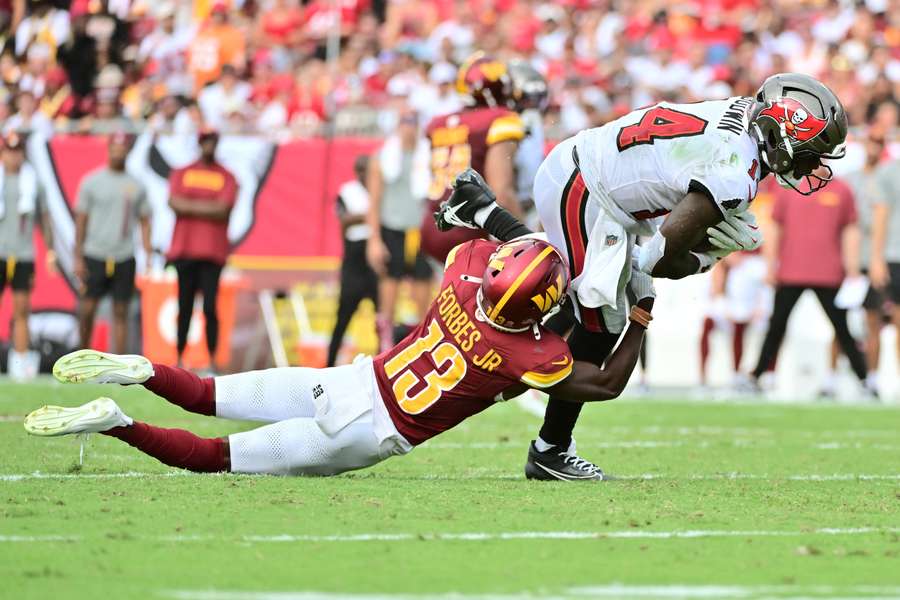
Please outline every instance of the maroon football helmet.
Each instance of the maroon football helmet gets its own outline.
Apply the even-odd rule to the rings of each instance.
[[[568,269],[563,258],[551,244],[539,239],[527,238],[514,240],[500,245],[491,257],[485,270],[477,297],[478,306],[489,324],[502,331],[513,332],[525,331],[543,320],[564,298],[568,283]]]
[[[459,68],[456,85],[457,92],[466,99],[471,106],[506,107],[512,102],[513,84],[507,65],[500,60],[490,57],[479,51],[469,57]]]

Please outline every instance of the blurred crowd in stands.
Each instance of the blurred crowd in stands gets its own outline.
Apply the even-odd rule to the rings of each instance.
[[[550,2],[515,0],[0,0],[2,35],[0,117],[6,129],[101,133],[126,128],[194,132],[207,125],[226,133],[260,133],[278,140],[322,134],[330,124],[340,132],[373,134],[393,128],[396,112],[389,109],[402,98],[421,112],[421,121],[459,105],[453,86],[457,64],[477,48],[504,60],[519,58],[530,61],[550,82],[547,134],[558,139],[660,99],[697,100],[752,94],[767,74],[800,70],[820,78],[834,89],[849,111],[851,125],[876,122],[887,128],[896,125],[900,95],[900,2],[893,0],[569,0]]]

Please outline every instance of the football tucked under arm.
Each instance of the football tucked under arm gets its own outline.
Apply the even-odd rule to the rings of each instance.
[[[723,220],[723,213],[710,197],[702,192],[693,191],[688,193],[682,201],[678,203],[649,242],[641,247],[636,257],[639,269],[656,277],[674,279],[678,279],[707,270],[718,260],[715,250],[699,252],[709,242],[708,229],[717,225]]]

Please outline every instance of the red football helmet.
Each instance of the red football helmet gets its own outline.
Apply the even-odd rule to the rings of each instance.
[[[485,270],[477,297],[478,306],[489,324],[502,331],[513,332],[525,331],[539,322],[561,302],[565,295],[568,283],[568,269],[563,258],[552,245],[540,239],[529,238],[515,240],[499,245],[491,257]]]
[[[513,87],[512,79],[507,66],[504,62],[487,56],[482,52],[477,52],[472,55],[460,66],[457,77],[456,88],[458,93],[468,100],[471,106],[507,107],[512,101]]]

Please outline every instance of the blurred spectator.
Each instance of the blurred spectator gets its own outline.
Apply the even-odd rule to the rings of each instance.
[[[51,70],[63,66],[69,86],[65,116],[74,120],[93,113],[98,73],[113,64],[124,73],[122,104],[131,118],[146,119],[153,104],[168,93],[196,101],[206,85],[219,79],[223,64],[234,65],[238,77],[253,84],[252,110],[228,125],[246,132],[276,124],[275,140],[319,134],[323,123],[358,122],[366,119],[343,119],[342,113],[385,112],[383,131],[392,131],[398,98],[415,105],[423,120],[454,107],[452,84],[446,81],[446,65],[456,66],[478,48],[506,60],[519,59],[534,65],[549,82],[553,109],[548,117],[548,138],[559,138],[605,122],[632,109],[663,99],[688,101],[753,93],[764,78],[776,71],[800,70],[820,77],[843,99],[853,126],[891,117],[896,128],[900,83],[900,11],[875,3],[733,0],[695,0],[675,4],[661,0],[572,2],[445,0],[439,2],[344,0],[264,0],[255,2],[216,0],[141,2],[98,0],[74,0],[68,12],[54,7],[63,2],[33,2],[20,25],[6,31],[17,39],[0,58],[0,74],[12,93],[28,90],[42,103]],[[295,90],[268,90],[276,76],[294,75]],[[329,36],[337,36],[337,64],[325,66]],[[15,0],[6,12],[13,19],[22,17],[26,3]]]
[[[172,171],[170,178],[170,195],[169,204],[175,213],[176,219],[168,259],[174,265],[178,275],[178,296],[177,349],[179,366],[186,346],[196,293],[200,292],[203,296],[206,342],[212,371],[218,344],[219,325],[216,303],[221,272],[230,250],[227,232],[230,214],[236,200],[238,187],[235,177],[215,159],[219,135],[211,130],[202,130],[198,137],[201,153],[200,159],[186,167]]]
[[[773,312],[756,367],[752,373],[753,383],[773,365],[785,334],[789,317],[797,301],[806,289],[813,291],[834,328],[836,337],[856,376],[868,394],[876,393],[867,381],[866,359],[848,329],[846,310],[835,307],[835,296],[845,277],[859,276],[859,243],[856,210],[850,188],[842,180],[834,180],[825,189],[806,196],[785,188],[776,190],[772,216],[772,226],[768,232],[764,250],[769,263],[769,278],[775,289]],[[834,394],[835,374],[831,373],[824,383],[822,394]]]
[[[128,307],[135,290],[136,267],[134,241],[135,228],[140,227],[145,259],[151,257],[150,234],[150,220],[151,208],[144,188],[140,182],[125,171],[125,162],[132,143],[131,137],[119,131],[108,139],[108,165],[89,173],[80,184],[76,209],[75,264],[75,274],[81,285],[79,319],[80,347],[89,348],[99,300],[109,293],[112,297],[114,336],[111,350],[119,355],[126,352]]]
[[[380,277],[379,290],[379,310],[377,322],[382,350],[393,345],[393,330],[399,282],[408,278],[412,280],[412,294],[417,310],[417,318],[423,315],[429,301],[431,268],[420,248],[419,227],[422,219],[429,182],[429,144],[419,133],[418,118],[414,110],[407,108],[401,112],[396,133],[388,138],[369,163],[366,187],[371,199],[367,222],[370,228],[367,250],[368,262]]]
[[[378,307],[378,278],[366,259],[366,246],[369,235],[369,227],[366,222],[370,201],[369,194],[364,185],[368,171],[369,157],[361,154],[354,162],[354,180],[344,183],[339,190],[337,201],[337,209],[344,240],[344,249],[341,267],[340,288],[336,321],[329,346],[326,366],[334,366],[346,330],[361,301],[368,298]]]
[[[46,255],[47,269],[55,274],[56,257],[53,247],[53,236],[47,212],[44,192],[35,169],[25,159],[25,139],[16,132],[10,132],[3,137],[3,147],[0,153],[2,164],[0,171],[0,296],[7,284],[11,287],[13,309],[12,348],[9,354],[7,372],[13,379],[31,379],[36,375],[39,361],[37,354],[29,351],[29,337],[28,321],[35,270],[34,224],[39,221],[42,226],[43,239],[47,250]]]
[[[70,24],[69,15],[66,11],[55,8],[49,0],[35,0],[29,3],[31,11],[18,25],[15,29],[15,53],[19,56],[25,55],[32,46],[43,46],[51,57],[55,57],[57,48],[68,40],[70,35]]]
[[[156,13],[157,23],[155,29],[141,40],[137,53],[138,61],[151,73],[150,77],[164,86],[169,94],[190,94],[194,86],[186,67],[185,53],[197,31],[194,25],[176,26],[175,5],[171,2],[162,2],[157,6]]]
[[[222,66],[220,75],[216,83],[207,86],[199,93],[198,102],[206,125],[214,129],[228,131],[231,127],[225,127],[235,115],[240,120],[245,116],[249,107],[249,100],[251,93],[251,86],[238,78],[237,71],[233,65],[227,64]],[[239,127],[234,129],[239,132]]]
[[[3,126],[3,133],[8,133],[14,131],[37,135],[46,139],[53,136],[54,131],[52,122],[41,112],[37,110],[37,105],[33,92],[22,90],[15,100],[16,112],[6,120]]]
[[[243,32],[229,22],[229,8],[223,0],[216,0],[212,7],[209,19],[199,30],[188,49],[188,68],[193,76],[195,93],[200,91],[207,83],[214,81],[218,78],[224,65],[231,65],[237,69],[244,69],[246,40]]]

